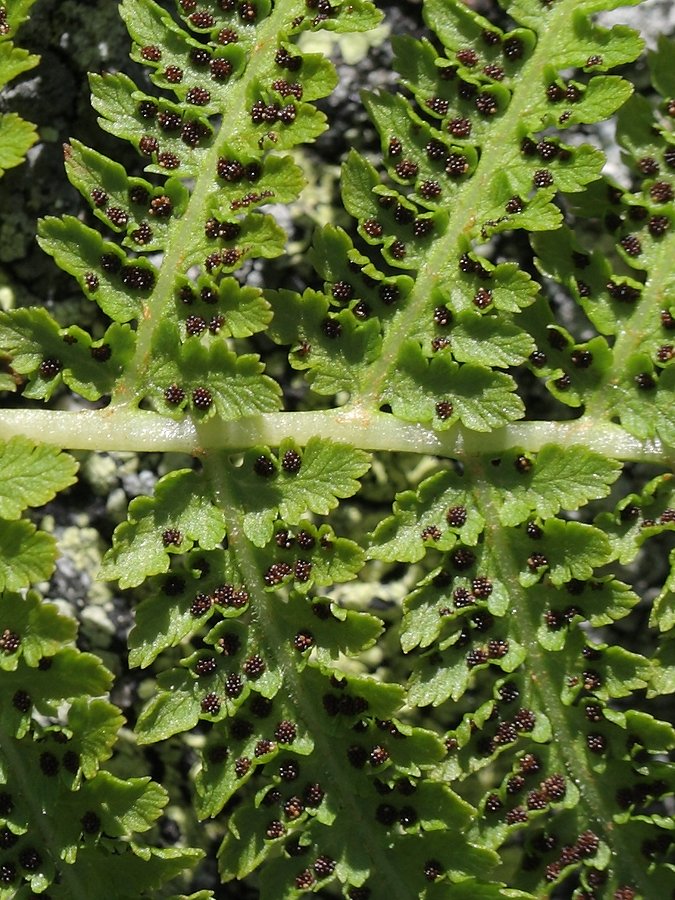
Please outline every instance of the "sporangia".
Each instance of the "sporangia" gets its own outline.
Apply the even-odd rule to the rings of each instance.
[[[669,867],[672,727],[662,719],[672,684],[668,638],[672,629],[674,377],[672,43],[662,35],[647,52],[629,27],[602,24],[612,0],[505,0],[501,3],[424,0],[419,11],[378,9],[368,0],[124,0],[117,6],[130,35],[132,67],[103,57],[89,84],[109,156],[72,138],[61,150],[70,187],[36,227],[39,244],[65,274],[15,260],[8,244],[0,316],[0,684],[7,701],[0,720],[0,896],[86,896],[95,875],[101,897],[258,895],[265,900],[313,894],[351,900],[444,896],[629,898],[669,896],[675,884]],[[50,138],[23,120],[8,108],[21,98],[10,91],[1,116],[0,174],[27,159],[26,197],[17,178],[6,233],[24,233]],[[0,85],[39,63],[15,42],[33,0],[0,6]],[[75,57],[83,45],[65,8],[59,34]],[[309,147],[329,127],[350,150],[337,161],[329,138]],[[329,58],[333,42],[349,50],[337,74]],[[93,587],[87,556],[101,558],[102,583]],[[346,36],[376,28],[385,12],[388,26],[361,42]],[[361,97],[372,126],[352,117]],[[351,83],[373,67],[370,91]],[[386,58],[401,80],[379,79]]]

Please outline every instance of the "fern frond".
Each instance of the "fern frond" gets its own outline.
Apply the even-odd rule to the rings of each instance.
[[[293,49],[301,33],[326,26],[339,31],[371,27],[379,17],[368,4],[334,5],[329,13],[306,17],[301,2],[253,3],[238,11],[215,6],[213,12],[185,6],[180,24],[152,0],[125,0],[120,9],[135,43],[132,56],[147,67],[162,96],[143,93],[126,74],[92,76],[93,101],[103,127],[139,148],[150,179],[127,175],[121,165],[74,140],[64,148],[69,179],[86,198],[107,236],[73,217],[44,219],[40,229],[40,244],[69,273],[109,319],[132,328],[110,327],[100,345],[81,330],[63,329],[45,312],[40,320],[22,312],[2,313],[2,344],[18,363],[17,372],[27,380],[27,394],[47,398],[63,383],[89,400],[112,396],[114,405],[149,405],[165,413],[234,417],[279,408],[279,390],[253,354],[238,356],[224,344],[229,335],[242,336],[262,330],[270,319],[269,305],[255,289],[242,287],[230,276],[252,257],[273,257],[283,252],[285,235],[272,216],[256,209],[262,205],[295,200],[304,181],[300,168],[283,151],[319,136],[327,122],[313,103],[333,88],[336,74],[327,59]]]
[[[396,40],[396,63],[414,103],[402,94],[368,95],[366,104],[380,135],[387,174],[384,178],[363,158],[352,152],[342,173],[345,208],[358,219],[360,236],[371,248],[366,256],[355,249],[346,235],[329,227],[316,239],[314,253],[319,273],[326,281],[324,300],[311,293],[296,301],[300,314],[290,361],[296,368],[309,369],[314,389],[321,394],[347,390],[353,407],[390,409],[397,417],[445,430],[460,422],[471,430],[488,431],[521,417],[524,410],[511,376],[493,369],[523,363],[536,349],[530,334],[519,322],[519,311],[533,303],[538,287],[514,262],[491,263],[479,249],[491,236],[505,230],[549,231],[560,226],[560,211],[553,201],[558,192],[577,193],[600,176],[603,155],[588,145],[565,144],[559,135],[572,125],[597,121],[612,113],[631,93],[630,85],[617,76],[596,74],[619,62],[635,58],[641,41],[626,28],[607,32],[590,23],[579,4],[512,3],[506,6],[519,27],[505,33],[461,4],[429,2],[423,11],[443,46],[440,54],[430,42],[403,37]],[[283,325],[289,298],[284,292],[272,301]],[[579,79],[563,84],[561,73],[572,67],[580,68]],[[285,343],[290,334],[272,322],[272,334]],[[329,363],[325,361],[327,343],[332,344]]]
[[[635,94],[621,111],[618,120],[618,139],[625,152],[635,190],[625,190],[617,184],[605,184],[579,207],[580,215],[591,215],[608,229],[614,252],[587,252],[569,229],[553,236],[538,236],[535,242],[541,269],[563,284],[578,299],[590,321],[605,336],[579,344],[567,333],[561,330],[541,372],[548,375],[547,384],[562,402],[587,408],[596,418],[619,420],[629,432],[644,438],[658,437],[673,444],[673,345],[669,335],[675,325],[672,308],[675,198],[672,173],[675,163],[675,146],[672,131],[663,113],[673,88],[666,61],[674,46],[664,38],[648,58],[660,100],[652,101]],[[570,384],[562,392],[555,382],[571,372],[569,362],[590,352],[590,362],[572,375]],[[540,314],[540,328],[550,327],[550,314]]]
[[[368,464],[364,454],[316,439],[301,453],[290,442],[281,445],[278,456],[256,450],[245,455],[240,474],[226,459],[214,460],[206,481],[225,516],[226,550],[211,550],[201,537],[199,551],[191,545],[205,525],[181,525],[167,532],[149,500],[142,501],[150,535],[164,543],[164,569],[173,563],[168,577],[151,585],[150,596],[139,605],[136,628],[130,637],[133,661],[147,666],[161,651],[200,633],[205,646],[159,676],[158,691],[138,719],[139,740],[151,743],[195,727],[200,720],[213,725],[203,750],[197,784],[200,815],[215,816],[236,796],[241,809],[231,820],[218,857],[222,880],[241,878],[263,865],[265,896],[277,897],[337,880],[347,892],[377,874],[373,897],[394,891],[402,897],[423,890],[429,844],[419,829],[436,830],[449,821],[464,829],[470,811],[451,791],[431,781],[418,781],[423,769],[443,758],[443,744],[430,732],[408,726],[394,718],[403,700],[402,690],[358,675],[345,675],[336,662],[343,654],[356,655],[375,644],[382,623],[371,615],[343,610],[315,589],[353,578],[363,564],[358,545],[304,519],[308,511],[324,516],[340,497],[352,495]],[[452,871],[462,858],[462,879],[479,876],[495,857],[464,842],[448,847],[433,846],[438,871]],[[121,577],[119,552],[129,553],[129,565],[137,566],[138,554],[129,543],[128,526],[120,526],[106,570],[108,577]],[[414,813],[383,802],[381,785],[402,783],[417,793]],[[278,852],[290,841],[312,853],[309,868]],[[388,854],[400,852],[420,864],[386,875]],[[176,508],[164,496],[171,485],[194,474],[178,472],[159,486],[157,507]],[[351,764],[360,785],[356,794],[338,776],[343,766]],[[194,511],[203,524],[209,516],[196,498]],[[258,501],[241,508],[240,494]],[[358,813],[352,808],[358,795],[364,799]],[[156,628],[159,611],[166,624]],[[372,817],[381,824],[373,835]],[[199,497],[193,487],[183,496]],[[136,569],[135,580],[149,573]]]
[[[87,897],[93,869],[117,873],[118,886],[106,896],[129,897],[127,874],[138,868],[134,891],[140,896],[160,886],[203,855],[198,849],[150,850],[133,843],[133,835],[150,830],[168,801],[166,790],[146,777],[125,781],[107,772],[102,765],[110,758],[124,720],[118,708],[106,699],[113,677],[97,657],[75,648],[76,622],[60,614],[55,604],[45,602],[30,586],[51,577],[57,554],[55,540],[20,515],[30,507],[40,507],[74,482],[77,465],[72,458],[50,446],[34,447],[30,441],[18,437],[0,445],[1,492],[0,497],[0,666],[3,696],[0,702],[0,844],[2,851],[0,898],[10,898],[45,892],[62,897]]]
[[[297,151],[328,127],[318,103],[338,84],[335,68],[305,42],[321,29],[343,34],[373,28],[380,16],[368,0],[179,0],[175,16],[156,0],[123,0],[120,6],[143,77],[116,72],[90,76],[100,126],[139,153],[137,172],[72,138],[65,148],[66,173],[89,207],[83,216],[49,217],[38,226],[41,246],[80,286],[94,324],[89,332],[46,309],[0,309],[1,388],[53,408],[0,414],[12,437],[0,447],[0,896],[83,897],[102,878],[106,897],[168,896],[174,878],[213,849],[210,879],[270,900],[315,894],[357,900],[570,897],[650,900],[675,888],[670,862],[673,730],[664,705],[675,688],[674,615],[673,374],[672,253],[675,85],[667,40],[648,56],[655,93],[635,97],[625,67],[639,56],[643,41],[624,25],[607,30],[596,19],[619,0],[504,0],[493,22],[459,0],[423,0],[430,36],[393,38],[399,89],[364,96],[383,154],[382,164],[352,149],[342,169],[342,200],[355,223],[352,233],[332,223],[319,227],[308,253],[317,280],[299,294],[295,273],[274,290],[247,283],[250,267],[285,254],[287,236],[273,207],[295,202],[305,182]],[[60,449],[34,445],[27,434],[77,448],[170,451],[149,494],[133,497],[102,561],[102,578],[134,593],[128,664],[147,678],[129,708],[137,746],[154,768],[189,773],[170,802],[195,798],[180,827],[205,848],[165,847],[163,820],[170,792],[142,771],[121,778],[122,713],[109,699],[112,672],[76,644],[76,625],[39,593],[54,571],[58,544],[38,510],[75,482],[77,464]],[[604,155],[578,135],[615,114],[629,175],[623,186],[603,175]],[[18,0],[13,22],[25,15],[31,0]],[[84,400],[95,410],[60,409]]]
[[[36,0],[15,0],[8,5],[0,5],[0,89],[19,75],[35,67],[39,61],[39,57],[14,45],[12,39],[21,24],[28,18],[29,10]],[[21,118],[17,113],[3,112],[0,116],[0,177],[5,174],[6,170],[22,163],[31,147],[38,139],[35,126]]]

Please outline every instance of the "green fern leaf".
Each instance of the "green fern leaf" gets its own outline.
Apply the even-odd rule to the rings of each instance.
[[[22,119],[17,115],[12,113],[7,113],[0,116],[0,176],[4,175],[7,169],[17,166],[24,160],[30,148],[38,140],[35,126]]]
[[[274,522],[278,515],[288,525],[297,525],[308,511],[324,516],[337,505],[338,499],[351,496],[358,488],[358,478],[366,472],[369,466],[368,455],[339,443],[312,438],[302,450],[290,439],[281,443],[276,458],[265,448],[255,448],[247,453],[233,486],[236,494],[247,510],[243,522],[245,534],[257,546],[263,546],[272,538]]]
[[[119,526],[116,542],[103,563],[102,574],[106,579],[118,579],[122,587],[139,585],[147,576],[165,572],[169,569],[170,555],[178,550],[183,553],[197,543],[206,550],[213,549],[223,539],[225,531],[223,515],[213,504],[208,488],[197,474],[185,469],[167,475],[158,486],[156,498],[138,497],[129,507],[129,521]],[[137,565],[139,558],[144,560],[142,568]]]
[[[9,39],[28,16],[29,11],[35,0],[24,0],[13,4],[7,16],[7,10],[3,7],[4,14],[0,36],[0,88],[4,86],[19,75],[35,67],[40,58],[16,46]],[[38,138],[36,127],[16,114],[4,111],[0,116],[0,176],[4,175],[6,170],[19,165]]]
[[[16,437],[5,443],[0,445],[0,515],[5,519],[16,519],[24,509],[43,505],[53,498],[57,492],[66,488],[75,482],[75,475],[78,467],[74,459],[55,448],[44,445],[38,448],[26,439]]]
[[[675,438],[672,260],[674,154],[672,44],[663,38],[648,58],[654,92],[639,90],[611,69],[635,61],[643,42],[624,25],[605,30],[599,16],[620,0],[505,0],[490,20],[462,0],[423,0],[428,38],[399,34],[392,42],[401,87],[364,94],[382,152],[381,165],[351,149],[342,170],[342,200],[355,225],[327,214],[311,241],[290,235],[316,276],[270,264],[288,249],[278,204],[293,204],[312,172],[299,147],[323,134],[328,120],[316,103],[339,84],[334,68],[312,39],[320,29],[341,35],[375,26],[380,16],[367,0],[178,0],[176,16],[156,0],[123,0],[120,9],[141,75],[93,74],[90,85],[102,128],[140,154],[135,171],[73,139],[64,149],[67,178],[85,200],[85,213],[42,221],[38,241],[83,292],[90,330],[65,323],[72,297],[53,314],[3,292],[0,326],[0,387],[15,394],[0,423],[14,438],[0,445],[0,897],[86,897],[98,883],[108,897],[166,897],[219,878],[229,896],[253,889],[265,900],[318,894],[364,900],[571,896],[654,897],[671,892],[672,726],[658,718],[675,686],[672,448]],[[75,623],[35,590],[55,572],[62,506],[39,509],[73,484],[76,462],[55,449],[36,447],[24,434],[74,447],[185,452],[147,460],[160,474],[151,495],[134,497],[103,561],[102,577],[136,591],[128,663],[152,676],[118,708],[109,699],[114,677],[98,656],[78,649]],[[617,135],[629,173],[622,184],[603,175],[604,155],[579,137],[618,111]],[[47,596],[75,595],[89,626],[79,640],[97,645],[92,622],[122,601],[78,588],[62,564]],[[27,14],[31,0],[0,7],[0,82],[35,62],[5,39]],[[12,165],[28,151],[31,129],[9,115],[6,156]],[[144,775],[144,760],[156,771],[190,773],[195,803],[186,806],[183,780],[163,787]],[[181,842],[219,848],[205,871],[171,888],[168,883],[203,856]],[[181,843],[166,848],[177,815]],[[106,505],[107,521],[116,514],[117,490]],[[46,400],[51,409],[13,408]]]

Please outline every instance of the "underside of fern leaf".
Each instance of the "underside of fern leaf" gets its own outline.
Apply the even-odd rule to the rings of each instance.
[[[673,687],[673,485],[673,199],[675,87],[666,39],[649,56],[653,93],[640,98],[622,73],[642,52],[641,38],[625,26],[604,29],[594,16],[617,6],[614,0],[505,0],[489,20],[458,0],[423,0],[428,36],[393,39],[399,89],[364,95],[383,157],[352,150],[344,163],[340,189],[355,228],[317,228],[309,255],[317,281],[298,294],[289,278],[263,289],[249,273],[287,250],[276,209],[296,201],[305,182],[298,147],[318,138],[329,124],[315,104],[337,84],[332,63],[303,47],[315,31],[352,32],[374,28],[380,16],[368,2],[179,0],[175,16],[153,0],[124,0],[119,6],[144,75],[91,75],[92,101],[102,128],[139,150],[138,174],[72,138],[64,149],[67,176],[88,203],[87,215],[44,219],[38,241],[95,307],[94,328],[66,325],[48,309],[0,311],[1,388],[53,408],[0,411],[8,439],[0,447],[0,677],[4,685],[0,755],[0,896],[85,896],[89,880],[104,877],[110,897],[149,896],[211,849],[220,882],[269,900],[313,894],[357,900],[514,897],[653,898],[672,894],[672,727],[662,719]],[[77,465],[62,449],[177,450],[150,495],[133,498],[102,562],[101,577],[133,597],[134,621],[128,636],[130,678],[153,677],[131,714],[138,753],[187,753],[192,818],[204,822],[200,849],[138,841],[176,798],[146,776],[123,780],[103,765],[115,750],[123,717],[107,697],[112,677],[96,657],[75,647],[75,626],[37,593],[53,571],[57,548],[31,512],[74,483]],[[603,176],[604,154],[579,137],[616,113],[629,184]],[[85,412],[58,409],[74,397],[99,407]],[[30,443],[47,435],[60,449]]]

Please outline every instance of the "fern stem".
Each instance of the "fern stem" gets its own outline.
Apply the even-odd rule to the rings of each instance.
[[[675,463],[675,451],[657,439],[639,440],[616,424],[578,420],[562,422],[535,421],[516,423],[486,434],[472,432],[458,425],[441,434],[429,428],[403,422],[386,413],[353,409],[263,414],[234,421],[211,420],[197,428],[189,417],[177,420],[152,412],[118,407],[78,411],[48,410],[0,410],[0,431],[6,440],[18,434],[71,450],[180,452],[197,455],[216,449],[236,451],[259,445],[276,446],[290,435],[302,446],[314,435],[350,444],[361,449],[415,453],[457,458],[481,454],[499,454],[514,446],[533,453],[552,443],[565,447],[579,445],[615,459],[671,466]]]

